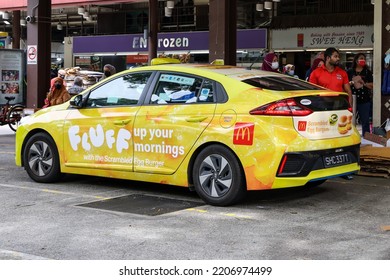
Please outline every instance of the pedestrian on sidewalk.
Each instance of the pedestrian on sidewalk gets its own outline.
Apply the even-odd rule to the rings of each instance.
[[[341,68],[339,66],[340,59],[339,52],[336,48],[330,47],[325,50],[324,56],[325,60],[325,64],[321,67],[317,67],[310,75],[309,82],[313,83],[337,92],[344,92],[348,93],[349,98],[349,102],[352,106],[353,104],[351,87],[350,86],[347,72]]]
[[[372,72],[371,72],[366,63],[366,57],[364,53],[357,53],[354,58],[352,66],[347,72],[351,87],[352,94],[356,96],[356,103],[357,113],[359,116],[359,121],[362,126],[362,133],[363,137],[366,132],[370,132],[370,124],[371,110],[372,100],[373,78]]]

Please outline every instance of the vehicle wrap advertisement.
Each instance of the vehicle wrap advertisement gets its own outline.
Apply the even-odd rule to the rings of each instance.
[[[148,143],[158,139],[172,139],[174,129],[144,128],[140,128],[134,129],[133,136],[130,130],[121,128],[116,132],[113,128],[105,131],[100,124],[95,127],[90,127],[88,132],[80,133],[80,127],[76,125],[69,128],[68,133],[69,141],[73,151],[78,152],[82,152],[84,161],[94,161],[102,163],[116,163],[123,164],[125,163],[132,164],[132,158],[127,156],[130,152],[128,151],[131,146],[134,136],[139,137],[140,142],[134,142],[134,152],[139,152],[165,154],[175,159],[180,155],[184,155],[184,147],[180,145],[172,145],[166,144],[164,140],[161,141],[157,144]],[[151,165],[156,166],[155,161],[148,160],[136,160],[138,165]],[[98,153],[94,154],[90,152],[97,152],[99,148],[103,148],[106,153]],[[156,164],[163,167],[163,161]]]
[[[347,113],[344,109],[343,111],[323,112],[316,112],[306,117],[298,117],[294,118],[294,125],[297,131],[303,136],[309,139],[316,139],[335,138],[337,137],[351,135],[352,131],[352,113]]]

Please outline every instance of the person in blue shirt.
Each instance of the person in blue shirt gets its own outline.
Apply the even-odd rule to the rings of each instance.
[[[83,86],[82,78],[80,77],[75,77],[74,81],[73,86],[71,86],[68,90],[69,94],[72,95],[76,95],[82,92],[85,89],[81,86]]]

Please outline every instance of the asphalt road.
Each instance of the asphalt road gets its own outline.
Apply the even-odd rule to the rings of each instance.
[[[31,180],[23,169],[14,165],[14,135],[1,129],[0,134],[0,259],[7,260],[27,259],[92,260],[134,260],[211,259],[318,260],[357,260],[390,260],[390,232],[384,227],[390,225],[390,180],[356,175],[351,181],[340,179],[330,180],[316,188],[300,188],[262,192],[252,192],[244,202],[236,206],[223,208],[206,205],[195,194],[183,188],[162,186],[154,184],[73,175],[64,177],[62,182],[55,184],[39,184]]]

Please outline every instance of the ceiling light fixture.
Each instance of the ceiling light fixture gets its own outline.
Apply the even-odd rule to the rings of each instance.
[[[174,7],[175,1],[167,1],[167,6],[169,9],[173,9]]]
[[[256,11],[263,11],[264,10],[264,6],[263,3],[257,3],[256,6]]]
[[[272,8],[272,2],[270,1],[265,1],[264,4],[264,8],[268,10],[271,10]]]
[[[78,13],[79,15],[83,15],[85,11],[84,7],[79,7],[78,9]]]
[[[3,21],[6,25],[10,25],[11,23],[9,21],[5,20]]]
[[[3,14],[3,16],[2,16],[4,20],[9,20],[10,19],[10,15],[6,10]]]
[[[171,17],[172,15],[172,9],[171,9],[167,7],[165,7],[165,17]]]
[[[85,11],[83,15],[83,16],[86,20],[90,15],[88,11]]]
[[[20,19],[20,25],[22,26],[26,26],[27,23],[25,19]]]
[[[62,26],[61,21],[59,21],[59,23],[57,25],[57,30],[61,30],[59,31],[63,30],[63,24]]]

